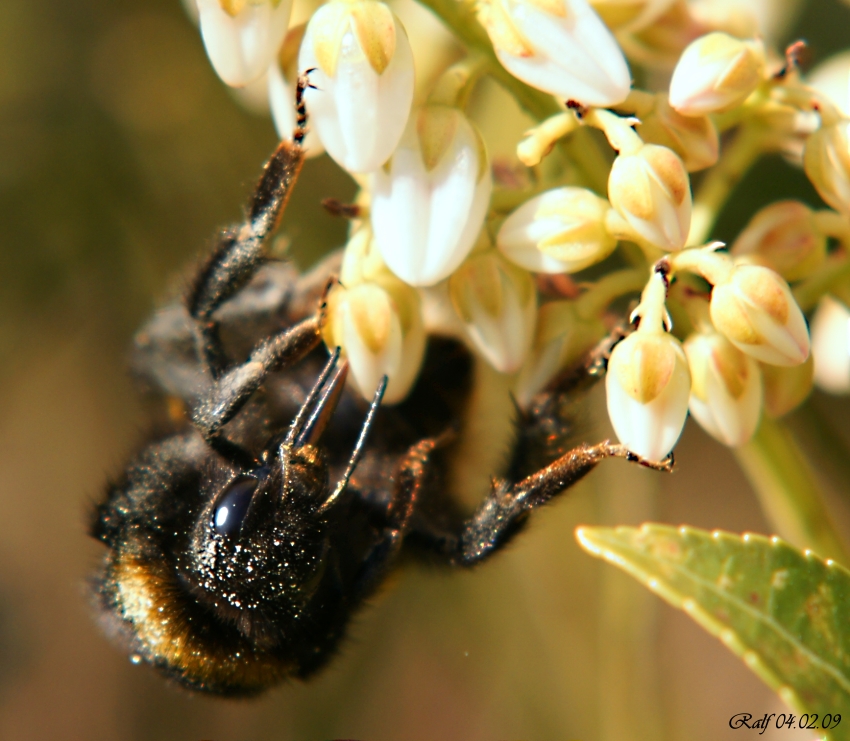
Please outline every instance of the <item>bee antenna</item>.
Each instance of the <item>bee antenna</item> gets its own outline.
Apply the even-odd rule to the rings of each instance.
[[[339,360],[341,348],[337,347],[329,358],[318,379],[308,394],[291,424],[286,437],[283,442],[281,447],[288,451],[293,447],[295,441],[312,411],[314,403]]]
[[[344,491],[363,454],[368,435],[385,392],[388,382],[388,378],[385,374],[379,383],[372,400],[369,410],[361,428],[360,434],[351,456],[345,472],[339,481],[334,491],[321,507],[321,511],[327,511]]]

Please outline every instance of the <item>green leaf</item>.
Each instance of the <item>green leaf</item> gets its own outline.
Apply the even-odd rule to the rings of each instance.
[[[824,561],[810,551],[801,552],[777,538],[751,534],[737,535],[718,531],[710,532],[684,526],[678,528],[648,523],[639,528],[580,527],[575,534],[585,550],[621,567],[675,607],[680,608],[734,652],[798,713],[842,715],[842,722],[824,736],[835,741],[850,739],[850,572],[832,560]]]

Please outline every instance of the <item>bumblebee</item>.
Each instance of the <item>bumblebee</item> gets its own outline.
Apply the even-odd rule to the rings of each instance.
[[[562,451],[568,423],[562,410],[565,397],[593,378],[590,361],[561,378],[537,398],[531,410],[517,415],[515,441],[504,479],[494,479],[489,494],[469,516],[450,495],[449,469],[473,390],[473,357],[459,340],[431,336],[420,376],[408,398],[396,406],[380,407],[385,378],[368,405],[345,385],[347,367],[338,350],[329,356],[321,342],[325,295],[340,258],[332,255],[307,275],[267,258],[266,243],[279,222],[302,165],[306,115],[302,98],[307,79],[298,84],[298,124],[292,143],[282,142],[266,165],[241,225],[224,230],[194,277],[184,300],[158,311],[136,336],[133,365],[141,380],[165,402],[190,410],[184,422],[174,413],[170,429],[154,438],[135,456],[95,510],[90,533],[108,548],[93,591],[105,629],[128,649],[134,663],[145,662],[185,687],[222,696],[254,695],[287,677],[307,678],[329,662],[343,638],[350,619],[405,554],[460,567],[472,567],[501,550],[521,528],[531,512],[571,486],[605,457],[625,457],[656,469],[670,466],[639,459],[620,446],[604,443]]]

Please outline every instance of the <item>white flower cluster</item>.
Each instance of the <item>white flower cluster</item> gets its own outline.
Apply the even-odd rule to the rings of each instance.
[[[353,383],[370,399],[381,375],[390,376],[385,402],[402,401],[418,375],[428,331],[454,332],[499,372],[515,375],[514,395],[524,407],[557,376],[580,361],[609,331],[608,305],[644,288],[632,318],[637,328],[611,353],[607,383],[609,415],[619,439],[640,456],[662,460],[677,442],[688,412],[713,436],[730,447],[747,443],[763,414],[782,415],[805,398],[813,381],[833,392],[850,393],[850,312],[838,297],[823,297],[813,327],[814,372],[806,320],[787,281],[811,309],[828,290],[840,296],[850,224],[850,120],[800,79],[793,60],[769,75],[766,49],[753,33],[671,0],[482,0],[475,9],[498,61],[529,94],[556,96],[561,111],[530,130],[517,148],[517,158],[538,174],[529,190],[500,188],[516,208],[497,207],[490,161],[482,136],[464,107],[480,74],[505,75],[472,56],[447,70],[414,108],[414,54],[401,20],[380,0],[329,0],[303,25],[288,28],[292,0],[196,0],[204,43],[217,74],[229,85],[245,86],[265,76],[278,132],[287,137],[294,127],[293,84],[307,70],[313,87],[305,94],[311,129],[305,145],[309,156],[325,152],[358,180],[361,190],[340,280],[330,297],[326,342],[348,355]],[[757,213],[727,254],[703,243],[730,187],[757,155],[769,150],[794,151],[805,140],[804,170],[832,211],[815,211],[798,202],[773,203]],[[615,153],[604,196],[588,188],[571,168],[546,168],[540,163],[562,139],[584,126],[602,130]],[[673,73],[667,91],[634,90],[624,48],[632,64]],[[739,129],[736,143],[721,153],[718,129]],[[603,263],[590,283],[576,284],[567,276]],[[703,188],[692,197],[690,172],[706,170]],[[671,331],[670,313],[686,318],[677,338]]]

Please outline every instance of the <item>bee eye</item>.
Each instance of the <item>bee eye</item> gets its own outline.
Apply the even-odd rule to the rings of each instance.
[[[241,476],[232,482],[220,495],[214,511],[213,526],[216,532],[223,535],[234,535],[240,528],[251,501],[252,496],[258,485],[258,479],[252,476]]]

